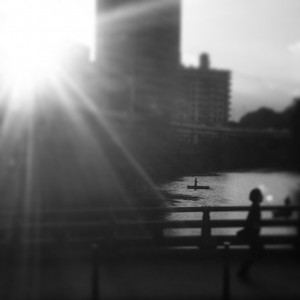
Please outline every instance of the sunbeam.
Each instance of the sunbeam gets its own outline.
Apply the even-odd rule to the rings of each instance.
[[[119,150],[120,150],[122,154],[129,164],[134,170],[149,187],[155,192],[155,196],[159,197],[163,197],[161,193],[156,189],[154,184],[152,180],[122,143],[115,132],[111,129],[109,125],[105,120],[105,118],[102,118],[99,114],[99,110],[93,101],[93,100],[88,97],[78,86],[74,84],[68,76],[64,77],[66,81],[73,89],[83,102],[86,109],[95,116],[98,123],[106,132],[113,142],[114,146]]]
[[[110,178],[110,182],[105,181],[108,186],[111,186],[111,190],[118,191],[120,199],[122,198],[130,206],[131,204],[124,188],[121,184],[116,172],[110,162],[111,159],[104,153],[103,144],[102,146],[103,141],[97,138],[97,128],[92,128],[86,121],[83,115],[83,106],[74,105],[74,96],[72,97],[68,94],[67,90],[63,84],[59,81],[54,81],[55,87],[59,94],[60,101],[66,114],[72,123],[72,127],[76,130],[77,134],[75,147],[77,150],[77,162],[81,171],[82,178],[84,179],[91,189],[99,185],[94,180],[104,181],[99,171],[104,169],[107,170],[106,178]],[[64,74],[66,82],[72,82],[68,75]],[[91,170],[97,173],[98,175],[96,179],[95,176],[91,177]],[[76,94],[76,98],[78,97],[81,102],[83,97],[79,97],[79,94]],[[81,92],[80,95],[83,96],[85,92]],[[93,181],[94,187],[90,186]],[[84,145],[84,148],[77,146]],[[98,114],[97,118],[101,117]]]
[[[44,197],[48,199],[52,198],[59,203],[63,197],[66,207],[69,200],[73,202],[72,195],[78,194],[75,198],[90,196],[96,198],[101,194],[108,195],[112,192],[129,206],[133,205],[134,187],[128,188],[124,168],[128,168],[136,175],[138,185],[146,186],[148,192],[150,186],[152,196],[159,198],[163,197],[136,158],[122,141],[119,131],[111,125],[108,119],[112,117],[117,117],[118,113],[112,113],[109,118],[107,112],[101,111],[97,102],[101,101],[101,95],[97,99],[90,96],[94,91],[89,87],[83,86],[76,76],[85,76],[68,70],[50,59],[51,69],[54,65],[55,72],[51,71],[44,64],[46,60],[44,56],[41,61],[43,70],[47,70],[46,76],[38,76],[38,81],[33,84],[29,84],[20,77],[12,77],[19,80],[6,81],[6,91],[1,98],[2,112],[1,142],[10,141],[11,147],[16,147],[20,143],[19,136],[25,128],[29,129],[25,163],[23,163],[25,183],[23,190],[25,196],[24,210],[34,210],[35,200]],[[100,27],[111,22],[127,22],[131,24],[132,20],[169,6],[173,1],[166,0],[141,3],[140,5],[126,5],[120,10],[98,15],[98,23]],[[14,51],[7,51],[13,54],[17,47],[18,37],[14,39],[6,38],[2,45],[5,50],[12,46]],[[29,28],[19,31],[26,35],[24,30],[28,30],[27,37],[33,37],[31,29],[36,27],[44,13],[40,13],[39,18],[32,23]],[[27,59],[30,67],[36,67],[37,60],[33,64],[29,62],[37,53],[28,50],[32,56]],[[25,13],[27,19],[32,13],[27,6],[25,12],[18,11],[20,17]],[[43,30],[53,29],[48,16]],[[100,81],[113,84],[112,80],[103,75]],[[12,22],[10,27],[18,33],[19,25]],[[29,47],[32,41],[21,41],[20,48],[23,42]],[[118,157],[122,165],[118,165],[114,157]],[[26,81],[32,74],[27,70]],[[94,70],[94,81],[99,74]],[[61,42],[55,40],[55,47]],[[19,61],[18,65],[26,69]],[[40,50],[35,47],[34,51],[46,51]],[[35,12],[41,6],[37,5]],[[61,41],[63,36],[57,37]],[[96,64],[90,68],[97,68]],[[124,119],[125,115],[120,116]],[[31,2],[36,4],[35,0]]]

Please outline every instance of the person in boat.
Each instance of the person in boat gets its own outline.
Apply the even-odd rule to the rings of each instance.
[[[194,186],[197,186],[198,180],[196,177],[194,180]]]
[[[241,265],[237,275],[242,279],[249,279],[249,272],[250,268],[256,260],[262,256],[264,248],[259,236],[260,234],[260,227],[261,215],[260,204],[263,200],[263,195],[260,189],[256,188],[250,191],[249,198],[252,203],[245,223],[244,228],[237,233],[239,239],[245,241],[249,244],[250,248],[249,249],[248,256],[245,261]]]

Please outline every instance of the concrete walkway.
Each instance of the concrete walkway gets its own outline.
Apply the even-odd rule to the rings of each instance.
[[[158,255],[149,253],[142,255],[134,254],[112,258],[100,257],[100,274],[99,283],[100,299],[222,299],[224,262],[221,251],[208,254],[193,251],[180,253]],[[0,299],[26,300],[45,299],[91,299],[92,281],[92,272],[91,255],[86,253],[47,257],[22,259],[19,264],[3,264],[1,268],[1,276]],[[253,266],[251,280],[246,282],[237,278],[236,273],[239,265],[245,256],[245,252],[231,252],[230,263],[230,299],[300,299],[300,262],[294,258],[291,252],[277,255],[270,254]],[[2,263],[6,262],[2,258]]]

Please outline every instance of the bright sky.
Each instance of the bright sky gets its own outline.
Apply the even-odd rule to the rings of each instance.
[[[0,0],[0,59],[1,85],[5,81],[6,86],[10,86],[10,89],[28,91],[37,86],[41,79],[56,76],[59,71],[60,63],[64,56],[71,42],[79,42],[86,45],[93,46],[95,38],[95,21],[96,17],[94,0]]]
[[[300,95],[300,16],[300,0],[183,0],[183,23],[182,46],[183,62],[190,64],[195,64],[201,51],[210,53],[212,68],[232,70],[232,86],[231,111],[232,119],[237,120],[247,112],[263,106],[271,107],[276,110],[281,110],[289,105],[294,97]],[[45,11],[43,18],[49,18],[46,26],[71,38],[89,44],[93,43],[94,33],[89,29],[93,27],[93,15],[95,7],[95,0],[0,0],[0,34],[2,26],[8,15],[18,7],[21,14],[27,7],[29,16],[35,12],[28,9],[29,4]],[[64,30],[57,30],[58,26]],[[33,22],[32,27],[36,27]],[[54,20],[51,16],[55,16]]]
[[[62,30],[64,34],[67,32],[68,38],[78,41],[90,44],[94,38],[91,29],[95,20],[93,18],[95,6],[95,0],[0,0],[0,26],[12,16],[17,17],[25,12],[28,16],[33,17],[30,19],[36,19],[38,15],[44,18],[52,18],[52,26],[56,26],[57,22],[60,26],[60,30]],[[62,34],[62,33],[57,30],[57,34]]]
[[[232,71],[232,102],[231,111],[232,119],[237,120],[246,112],[262,106],[267,106],[277,110],[282,110],[292,102],[293,97],[300,95],[300,16],[300,0],[184,0],[183,7],[183,39],[182,43],[183,61],[192,65],[196,63],[198,53],[206,52],[210,54],[212,67],[222,69],[228,69]]]

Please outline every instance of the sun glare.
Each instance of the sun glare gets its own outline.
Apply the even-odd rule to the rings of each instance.
[[[70,2],[59,1],[51,0],[12,0],[10,1],[2,2],[2,15],[4,15],[0,28],[1,37],[0,41],[2,73],[16,84],[27,88],[31,85],[51,74],[55,73],[60,63],[67,48],[67,42],[74,38],[74,32],[72,32],[73,24],[83,23],[83,27],[87,30],[86,21],[89,16],[83,14],[79,20],[78,5],[73,5],[76,9],[74,13]],[[92,34],[89,32],[85,32],[87,36]]]

